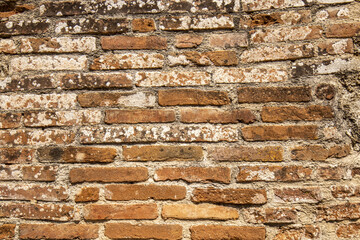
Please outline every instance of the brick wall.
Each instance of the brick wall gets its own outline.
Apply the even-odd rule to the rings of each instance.
[[[157,0],[8,1],[0,1],[0,239],[130,239],[255,240],[360,239],[360,157],[358,153],[360,102],[360,57],[360,1],[350,0]]]

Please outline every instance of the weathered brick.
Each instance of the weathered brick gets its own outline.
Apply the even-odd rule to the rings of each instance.
[[[283,160],[283,152],[284,152],[282,147],[271,146],[261,147],[253,148],[255,147],[247,147],[243,146],[231,147],[229,146],[223,147],[208,147],[208,158],[217,161],[250,161],[273,162],[278,162]]]
[[[83,187],[79,193],[75,195],[75,202],[89,202],[98,201],[99,199],[99,188],[95,187]]]
[[[337,198],[341,198],[356,197],[360,196],[360,187],[357,185],[343,185],[339,186],[332,186],[330,187],[333,197]]]
[[[102,120],[102,112],[99,110],[75,110],[73,111],[26,111],[24,114],[24,125],[28,127],[41,127],[62,126],[71,126],[92,125],[99,124]]]
[[[247,47],[248,45],[248,39],[247,33],[229,33],[225,34],[214,34],[210,35],[209,39],[209,43],[210,47],[226,48],[243,47]]]
[[[222,105],[226,105],[230,103],[230,100],[227,92],[221,91],[212,90],[212,91],[207,90],[189,89],[173,89],[169,90],[159,90],[158,95],[159,93],[159,104],[162,106],[172,106],[181,105],[179,106],[188,105],[215,105],[219,106]]]
[[[292,7],[300,7],[305,6],[305,2],[302,0],[290,0],[278,1],[270,0],[272,1],[266,0],[244,0],[242,3],[242,7],[244,11],[254,11],[272,9],[280,9]]]
[[[75,211],[73,206],[64,205],[48,204],[43,204],[21,203],[1,203],[0,206],[1,208],[0,213],[0,217],[5,218],[18,218],[32,220],[41,220],[62,221],[71,221],[74,217]]]
[[[18,185],[0,185],[0,199],[7,200],[30,200],[51,201],[62,201],[67,200],[68,196],[67,189],[63,187],[53,186],[29,185],[20,184]]]
[[[265,126],[255,126],[243,127],[242,130],[243,138],[247,141],[275,141],[296,140],[314,140],[318,139],[317,131],[318,127],[314,125],[292,125],[286,126],[270,125]]]
[[[233,142],[238,140],[238,132],[237,128],[230,126],[175,126],[133,126],[111,127],[85,127],[79,130],[80,142],[85,144],[104,143],[121,143],[144,142],[154,142],[158,141],[173,142],[217,142],[222,141]]]
[[[265,240],[266,231],[264,227],[239,226],[233,226],[211,225],[199,225],[190,227],[191,237],[192,240],[213,240],[222,239],[227,240],[231,239],[242,240]]]
[[[180,110],[180,121],[186,123],[236,123],[240,122],[248,124],[256,121],[256,117],[250,110],[246,109],[224,110],[213,108],[188,108]]]
[[[288,74],[286,68],[270,67],[263,67],[261,68],[233,68],[219,69],[215,70],[214,75],[213,73],[213,78],[216,83],[251,83],[274,82],[282,82],[288,80]]]
[[[148,239],[171,240],[180,240],[182,237],[182,225],[158,224],[141,224],[135,225],[127,223],[107,223],[105,226],[105,236],[111,239]]]
[[[26,38],[20,39],[20,46],[19,48],[21,53],[63,53],[78,52],[82,52],[89,53],[96,50],[96,38],[92,37],[73,38],[65,37],[61,37],[59,38]]]
[[[79,163],[106,163],[113,162],[117,154],[116,148],[106,147],[66,147],[64,148],[60,147],[49,146],[45,147],[38,148],[38,161],[42,162]]]
[[[154,19],[146,18],[137,18],[132,20],[132,30],[135,32],[148,32],[155,31],[156,29],[155,23]]]
[[[94,224],[88,224],[71,223],[67,224],[21,224],[19,230],[19,235],[20,239],[93,239],[98,238],[99,234],[98,235],[99,226]]]
[[[17,148],[11,147],[9,148],[0,148],[0,164],[18,164],[31,163],[33,160],[35,156],[35,151],[34,149],[24,148]]]
[[[38,71],[40,70],[44,71],[67,70],[87,70],[87,60],[86,56],[49,56],[43,55],[45,56],[25,56],[13,58],[10,63],[10,72],[34,71]]]
[[[279,189],[279,188],[274,189],[274,200],[275,202],[288,203],[317,203],[321,201],[322,200],[321,191],[319,187],[300,187],[302,188],[296,187],[298,188],[283,188]]]
[[[207,167],[209,168],[201,167],[174,168],[167,167],[161,168],[155,171],[154,177],[155,181],[164,181],[171,180],[169,181],[179,180],[183,180],[190,183],[193,182],[211,182],[230,183],[231,177],[231,172],[229,168],[223,167]]]
[[[181,200],[185,198],[186,194],[186,188],[182,186],[172,185],[156,185],[152,184],[148,185],[123,184],[121,185],[106,185],[105,198],[108,200],[122,201],[135,200],[147,200],[151,199],[158,200]]]
[[[0,238],[2,239],[9,240],[14,238],[15,236],[15,230],[16,224],[10,224],[2,223],[0,226]]]
[[[32,4],[18,4],[21,2],[16,2],[11,1],[7,2],[2,2],[1,5],[0,14],[0,18],[7,18],[16,14],[20,14],[34,9],[36,7]]]
[[[198,161],[202,160],[203,156],[203,149],[199,146],[173,146],[159,145],[157,146],[153,145],[151,146],[124,146],[122,151],[124,160],[129,161]]]
[[[261,189],[245,189],[239,188],[231,189],[227,188],[223,189],[209,188],[195,188],[193,191],[192,202],[210,202],[215,203],[238,204],[265,204],[267,201],[267,195],[265,190]]]
[[[211,81],[211,75],[206,72],[194,72],[173,71],[169,72],[139,72],[135,74],[135,78],[136,86],[144,87],[171,86],[171,87],[176,86],[192,86],[205,85],[209,85]]]
[[[55,29],[55,34],[106,34],[123,33],[128,31],[128,20],[123,18],[108,18],[104,19],[96,18],[82,18],[78,19],[63,20],[56,22]]]
[[[15,54],[17,49],[14,41],[9,39],[1,39],[0,42],[0,53],[6,53]]]
[[[312,100],[311,93],[311,88],[303,86],[298,87],[246,87],[238,88],[238,99],[239,103],[254,103],[275,102],[307,102]]]
[[[333,55],[338,55],[348,53],[354,53],[354,45],[352,39],[343,39],[339,40],[327,40],[319,43],[318,46],[318,51],[319,55],[324,55],[328,54]]]
[[[329,158],[341,158],[346,156],[350,154],[350,146],[346,145],[332,146],[334,147],[326,148],[325,146],[319,145],[310,145],[306,146],[299,146],[291,149],[292,159],[295,160],[308,160],[323,161]]]
[[[87,167],[85,168],[75,168],[70,170],[69,177],[71,183],[94,182],[104,182],[102,183],[111,182],[139,182],[144,181],[148,179],[148,172],[147,168],[143,167]]]
[[[234,21],[231,15],[223,15],[209,16],[199,15],[194,17],[186,16],[170,16],[160,17],[160,29],[169,31],[173,30],[177,31],[182,30],[211,30],[230,29],[234,29]]]
[[[193,48],[199,46],[203,41],[204,37],[199,35],[191,34],[181,34],[175,36],[175,46],[178,48]]]
[[[194,2],[185,0],[181,0],[179,1],[172,1],[168,2],[168,11],[172,13],[173,12],[183,12],[200,13],[204,13],[225,12],[229,13],[230,12],[238,12],[240,9],[240,3],[237,1],[232,0],[228,1],[224,0],[216,1],[218,0],[206,0],[198,2]]]
[[[158,217],[157,208],[157,204],[134,204],[130,205],[118,204],[89,204],[84,207],[84,216],[85,220],[89,220],[93,221],[104,220],[117,219],[115,220],[134,219],[138,220],[141,219],[155,219]]]
[[[101,40],[101,45],[104,50],[124,50],[131,49],[136,50],[147,49],[160,50],[167,49],[167,39],[163,37],[155,36],[112,36],[108,37],[102,37]]]
[[[175,110],[151,109],[142,110],[138,110],[109,110],[105,111],[105,123],[111,124],[122,123],[158,123],[175,122]]]
[[[329,205],[324,205],[318,206],[317,215],[317,220],[322,221],[322,220],[329,221],[350,220],[355,219],[359,219],[360,217],[360,204],[358,203],[345,203],[347,204]]]
[[[56,176],[58,169],[58,167],[56,166],[25,166],[22,168],[23,180],[38,181],[55,181]]]
[[[360,31],[360,24],[359,22],[355,22],[353,23],[342,23],[332,24],[327,27],[326,36],[327,37],[340,37],[338,38],[351,37],[358,36]]]
[[[336,6],[322,9],[316,13],[315,18],[318,21],[324,22],[327,21],[347,19],[351,19],[351,15],[352,9],[345,5],[341,6]],[[354,9],[356,11],[357,11],[355,7]]]
[[[0,180],[3,181],[20,180],[21,180],[22,176],[21,169],[22,168],[16,165],[8,166],[4,165],[0,165]]]
[[[166,9],[165,8],[165,4],[167,2],[163,0],[159,0],[155,2],[153,1],[149,1],[147,0],[140,3],[141,2],[134,1],[130,1],[128,0],[120,2],[110,2],[106,0],[96,0],[95,4],[93,7],[96,12],[100,14],[106,15],[113,14],[125,13],[129,14],[150,13],[157,13],[161,12]]]
[[[341,225],[337,228],[336,233],[339,238],[341,238],[356,239],[360,237],[360,224],[358,223],[351,223],[347,224]]]
[[[117,88],[132,88],[132,76],[127,73],[73,73],[71,74],[59,74],[57,75],[60,87],[63,89],[96,89]]]
[[[52,89],[56,88],[57,84],[55,79],[53,75],[46,74],[42,75],[21,75],[23,76],[14,75],[10,77],[4,78],[0,87],[0,92],[11,92],[26,91],[37,90]]]
[[[304,58],[309,58],[314,56],[314,46],[311,44],[295,44],[291,45],[287,45],[271,46],[262,46],[245,50],[242,54],[240,58],[243,63],[263,62],[268,61],[294,60]]]
[[[296,166],[241,166],[239,168],[239,172],[237,176],[237,181],[240,182],[266,181],[280,181],[291,182],[309,180],[312,178],[312,169],[308,167]]]
[[[0,127],[1,129],[14,128],[19,128],[21,125],[22,120],[22,116],[21,113],[7,112],[5,113],[0,113]]]
[[[273,29],[264,29],[254,30],[249,32],[250,36],[250,41],[253,43],[261,43],[282,42],[287,41],[308,40],[317,39],[321,38],[322,34],[322,26],[301,26],[299,27],[284,27]]]
[[[60,16],[58,17],[65,16],[82,15],[90,13],[90,11],[89,6],[88,6],[84,4],[79,1],[62,1],[60,2],[47,2],[43,3],[40,7],[40,15],[43,16],[49,17]]]
[[[227,207],[214,205],[210,204],[200,204],[196,205],[192,204],[168,204],[163,206],[162,211],[162,218],[167,219],[175,219],[198,220],[202,219],[221,220],[227,220],[238,219],[239,215],[238,211],[234,208]]]
[[[45,33],[49,30],[50,24],[50,20],[46,20],[32,19],[33,20],[17,21],[4,21],[0,22],[0,37],[16,35],[22,35],[41,34]]]
[[[303,107],[292,106],[270,107],[263,107],[261,113],[261,117],[263,122],[273,122],[296,121],[316,121],[329,119],[334,118],[334,114],[332,108],[328,106],[313,105],[309,106]]]
[[[312,225],[306,225],[302,227],[290,228],[284,228],[280,229],[273,239],[273,240],[277,240],[296,239],[319,239],[320,235],[320,228],[316,226]]]
[[[232,66],[238,64],[238,60],[235,51],[213,51],[203,52],[191,51],[187,51],[183,53],[173,53],[168,56],[170,67],[181,65],[185,66],[186,65],[190,65],[209,66],[213,64],[216,66]]]
[[[316,87],[315,94],[318,99],[325,100],[330,100],[334,98],[336,93],[335,87],[333,85],[327,84],[320,84]]]
[[[245,220],[246,221],[250,223],[256,223],[275,224],[292,223],[296,222],[297,218],[297,211],[293,208],[246,208],[248,209],[244,209],[243,213]]]
[[[337,166],[335,167],[322,167],[317,170],[318,179],[319,178],[323,180],[340,180],[345,178],[346,174],[346,170],[342,167]]]
[[[162,68],[164,64],[164,57],[162,54],[154,53],[129,53],[127,54],[108,54],[100,56],[99,58],[95,58],[90,66],[90,70],[105,70],[126,69],[151,69]]]

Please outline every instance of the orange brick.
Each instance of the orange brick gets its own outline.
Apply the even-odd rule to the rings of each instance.
[[[126,36],[113,36],[111,37],[102,37],[101,40],[101,44],[103,49],[106,50],[116,50],[131,49],[136,50],[147,49],[151,49],[158,50],[167,49],[167,39],[162,37],[154,36],[144,36],[140,37]]]
[[[98,201],[99,199],[99,188],[93,187],[83,187],[79,193],[75,196],[75,202],[87,202]]]
[[[154,19],[144,18],[137,18],[132,20],[132,30],[135,32],[148,32],[155,31],[156,29],[155,23]]]
[[[28,186],[23,184],[21,185],[0,185],[0,199],[9,200],[29,200],[52,201],[62,201],[67,200],[68,196],[67,189],[64,187],[50,186],[32,185]]]
[[[203,239],[210,240],[226,239],[249,240],[265,240],[265,228],[263,227],[238,226],[233,226],[211,225],[199,225],[190,227],[191,237],[192,240],[205,240]]]
[[[23,180],[38,181],[55,181],[56,176],[58,169],[58,167],[56,166],[25,166],[22,168],[23,176]]]
[[[152,123],[171,122],[175,121],[175,111],[173,110],[167,110],[148,109],[144,110],[107,110],[105,113],[105,123],[111,124],[122,123]]]
[[[116,204],[87,204],[84,209],[84,218],[87,220],[91,220],[93,221],[115,219],[117,220],[132,219],[155,219],[158,217],[157,208],[157,204],[134,204],[130,205]]]

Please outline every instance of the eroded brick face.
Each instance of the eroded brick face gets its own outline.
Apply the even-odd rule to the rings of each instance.
[[[0,239],[89,240],[104,239],[167,240],[340,240],[360,238],[359,130],[360,126],[360,2],[355,0],[59,0],[26,1],[4,0],[0,5]]]

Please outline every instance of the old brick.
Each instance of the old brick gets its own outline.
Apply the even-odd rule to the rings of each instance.
[[[317,170],[317,174],[320,179],[327,180],[340,180],[344,178],[346,174],[346,170],[342,167],[337,166],[335,167],[322,167]]]
[[[11,218],[17,218],[33,220],[41,220],[62,221],[69,221],[73,219],[75,214],[74,207],[66,205],[44,204],[18,203],[2,203],[0,206],[1,208],[0,213],[0,217]]]
[[[227,48],[242,47],[246,47],[248,46],[247,33],[229,33],[225,34],[214,34],[210,35],[209,40],[210,47]]]
[[[32,185],[27,185],[21,184],[23,185],[0,185],[0,199],[7,200],[29,200],[52,201],[62,201],[67,200],[68,196],[67,189],[63,187],[50,186]]]
[[[79,132],[81,142],[85,144],[106,143],[121,143],[144,142],[154,142],[158,141],[173,142],[218,142],[223,141],[232,142],[237,141],[239,137],[237,128],[230,126],[180,126],[133,126],[111,127],[83,127]]]
[[[95,187],[83,187],[79,193],[75,195],[75,202],[89,202],[98,201],[99,199],[99,188]]]
[[[88,167],[84,168],[75,168],[70,170],[69,177],[71,183],[94,182],[139,182],[144,181],[148,179],[148,172],[147,168],[143,167]]]
[[[134,204],[130,205],[118,204],[87,204],[84,209],[84,216],[85,220],[92,220],[92,221],[116,219],[116,220],[133,219],[154,219],[158,217],[157,208],[157,204]]]
[[[156,170],[154,177],[155,181],[164,181],[171,180],[169,181],[179,180],[183,180],[187,182],[211,182],[230,183],[231,177],[231,172],[229,168],[221,167],[216,167],[208,168],[198,167],[176,168],[165,168],[167,167]]]
[[[159,145],[157,146],[153,145],[151,146],[124,146],[122,151],[124,160],[129,161],[198,161],[202,160],[203,156],[203,149],[199,146],[173,146]]]
[[[229,147],[231,146],[223,147],[208,147],[208,158],[217,161],[250,161],[273,162],[278,162],[283,160],[283,153],[284,151],[282,147],[269,146],[263,147],[256,147],[258,148],[241,146],[235,147]]]
[[[231,15],[221,15],[211,16],[199,15],[194,17],[186,16],[170,16],[160,17],[160,29],[169,31],[174,30],[176,31],[181,30],[207,30],[234,29],[234,21]]]
[[[350,154],[350,146],[346,145],[332,146],[334,147],[326,148],[325,146],[319,145],[309,145],[307,146],[299,146],[291,149],[292,159],[295,160],[308,160],[323,161],[327,159],[328,158],[341,158],[346,156]]]
[[[3,83],[0,87],[0,92],[13,92],[26,91],[37,90],[52,89],[56,88],[57,84],[55,79],[53,75],[45,74],[43,75],[21,75],[23,76],[14,75],[10,77],[5,78],[2,83]]]
[[[238,219],[239,215],[238,211],[234,208],[227,207],[214,205],[210,204],[200,204],[196,205],[192,204],[168,204],[163,206],[162,211],[162,218],[167,219],[175,219],[198,220],[202,219],[221,220],[225,220]]]
[[[337,228],[336,233],[339,238],[344,238],[355,239],[360,237],[360,224],[358,223],[349,223],[351,224],[341,225]]]
[[[295,44],[291,45],[267,46],[262,46],[245,50],[242,54],[240,58],[243,63],[263,62],[268,61],[294,60],[302,58],[309,58],[314,56],[314,46],[311,44]]]
[[[140,37],[134,36],[112,36],[110,37],[102,37],[101,40],[101,44],[103,49],[106,50],[118,50],[131,49],[136,50],[147,49],[151,49],[158,50],[167,49],[167,39],[163,37],[155,36],[138,36]]]
[[[321,191],[319,187],[300,187],[302,188],[296,187],[298,188],[285,188],[277,189],[279,188],[274,189],[274,201],[284,203],[284,202],[289,203],[287,202],[294,203],[317,203],[321,201],[322,200]]]
[[[16,14],[20,14],[26,12],[35,8],[36,7],[32,4],[18,4],[21,2],[7,1],[3,1],[0,6],[1,7],[0,12],[0,18],[7,18]]]
[[[0,113],[0,127],[1,129],[14,128],[19,128],[21,125],[22,117],[21,113],[17,113],[8,112],[4,113]]]
[[[47,2],[43,3],[40,7],[40,15],[43,16],[49,17],[60,16],[65,16],[82,15],[87,14],[91,11],[90,10],[88,6],[79,1],[63,1],[59,2]]]
[[[61,37],[59,38],[26,38],[20,39],[20,52],[23,53],[61,53],[82,52],[89,53],[96,50],[96,38],[92,37],[73,38],[65,37]]]
[[[342,23],[332,24],[327,27],[326,36],[327,37],[340,37],[338,38],[351,37],[358,36],[358,35],[360,31],[360,23],[356,22],[352,23]]]
[[[265,67],[259,68],[254,68],[234,68],[218,69],[214,72],[213,76],[215,83],[246,83],[279,82],[288,81],[288,74],[286,68],[271,67],[263,68]]]
[[[14,238],[15,236],[15,230],[16,224],[8,224],[4,223],[0,225],[0,238],[2,239],[9,240]]]
[[[200,189],[202,188],[195,188],[193,191],[192,202],[209,202],[216,203],[239,204],[264,204],[267,202],[267,198],[266,191],[262,189],[245,189],[239,188],[233,189],[227,188],[223,189],[209,188]]]
[[[359,219],[360,217],[360,204],[358,203],[345,203],[347,204],[329,205],[322,205],[318,207],[317,214],[317,220],[322,221],[322,220],[329,221],[350,220],[355,219]]]
[[[248,124],[256,121],[256,117],[254,115],[250,110],[246,109],[226,110],[222,110],[214,108],[188,108],[180,110],[180,121],[186,123],[236,123],[240,122]]]
[[[292,7],[300,7],[305,6],[305,2],[301,0],[290,0],[278,1],[258,0],[246,0],[242,2],[242,7],[244,11],[254,11],[272,9],[280,9]]]
[[[16,49],[17,49],[14,41],[9,39],[1,39],[0,42],[0,53],[7,53],[14,54],[16,53]]]
[[[336,93],[335,87],[333,85],[327,84],[321,84],[316,87],[316,91],[315,94],[318,99],[325,100],[329,100],[333,99]]]
[[[213,91],[193,89],[173,89],[169,90],[159,90],[159,104],[162,106],[172,106],[181,105],[179,106],[188,105],[217,105],[217,106],[230,104],[230,100],[227,93],[228,92],[220,91]]]
[[[247,141],[276,141],[295,140],[299,140],[301,139],[306,140],[314,140],[318,139],[317,132],[318,128],[314,125],[294,125],[286,126],[270,125],[265,126],[255,126],[243,127],[242,130],[243,138]]]
[[[18,164],[31,163],[33,160],[35,156],[35,151],[34,149],[24,148],[17,148],[11,147],[9,148],[0,148],[0,164]]]
[[[58,74],[57,76],[59,79],[60,84],[59,84],[62,89],[96,89],[119,88],[132,88],[132,76],[127,73],[73,73],[71,74]]]
[[[116,148],[106,147],[64,147],[66,148],[58,147],[43,147],[38,149],[38,160],[41,162],[49,162],[72,163],[106,163],[113,162],[117,154]]]
[[[316,121],[334,118],[334,114],[331,107],[328,106],[312,105],[310,106],[302,107],[292,106],[270,107],[263,107],[261,113],[261,117],[263,122],[273,122],[296,121]]]
[[[241,166],[239,168],[239,172],[237,176],[237,181],[240,182],[266,181],[280,181],[291,182],[309,180],[312,178],[312,169],[308,167],[296,166]]]
[[[186,12],[197,13],[201,13],[228,12],[238,12],[240,9],[239,2],[231,0],[230,1],[226,1],[220,0],[222,1],[210,0],[205,0],[198,2],[193,2],[185,0],[182,0],[178,1],[171,1],[169,2],[168,11],[173,12]]]
[[[41,34],[45,33],[49,30],[50,24],[50,20],[46,20],[32,19],[33,20],[17,21],[4,21],[0,22],[0,37],[3,37],[15,35],[24,35],[37,34]]]
[[[214,240],[221,239],[228,240],[232,239],[237,240],[265,240],[266,231],[264,227],[239,226],[233,226],[211,225],[199,225],[190,227],[191,237],[192,240]]]
[[[163,11],[164,10],[166,1],[162,0],[159,0],[155,2],[153,1],[145,1],[140,3],[138,2],[129,0],[123,1],[119,4],[119,2],[109,2],[106,0],[96,0],[95,5],[94,7],[93,5],[94,10],[99,14],[107,15],[112,14],[126,13],[128,14],[151,13],[158,13]]]
[[[193,48],[199,46],[203,41],[204,37],[199,35],[191,34],[181,34],[175,36],[175,46],[178,48]]]
[[[145,110],[107,110],[105,113],[105,123],[111,124],[122,123],[147,123],[170,122],[174,122],[175,120],[175,111],[173,110],[169,110],[147,109]]]
[[[351,18],[351,16],[352,8],[350,8],[345,5],[346,6],[338,6],[326,8],[322,9],[316,13],[316,17],[315,15],[317,21],[321,21],[323,22],[327,21],[347,19]],[[352,9],[356,12],[357,11],[356,8]]]
[[[99,226],[94,224],[86,224],[71,223],[67,224],[20,224],[20,239],[93,239],[98,238],[99,234],[98,235]]]
[[[243,212],[245,220],[246,221],[250,223],[264,223],[269,224],[290,223],[294,223],[297,219],[297,211],[293,208],[248,208],[243,210]]]
[[[135,32],[148,32],[155,31],[156,29],[155,23],[154,19],[146,18],[137,18],[132,20],[132,30]]]
[[[354,45],[352,39],[343,39],[339,40],[327,40],[319,43],[318,45],[318,49],[319,55],[324,55],[328,54],[333,55],[338,55],[348,53],[354,53]]]
[[[102,112],[98,110],[75,110],[73,111],[26,111],[24,114],[24,125],[28,127],[41,127],[62,126],[73,126],[90,125],[99,124],[102,120]]]
[[[58,169],[58,167],[56,166],[24,166],[22,169],[23,176],[23,180],[38,181],[55,181],[56,176]]]
[[[103,55],[98,58],[95,58],[90,66],[90,70],[106,70],[127,69],[145,69],[162,68],[164,63],[164,57],[162,54],[154,53],[129,53],[127,54],[109,54]]]
[[[22,175],[21,172],[21,167],[20,167],[16,165],[8,166],[4,165],[0,165],[0,180],[3,181],[20,180],[21,180]]]
[[[171,54],[168,57],[170,61],[169,66],[185,65],[194,64],[202,66],[208,66],[212,64],[216,66],[232,66],[238,64],[238,60],[235,51],[210,51],[206,52],[186,51],[188,52]]]
[[[173,71],[169,72],[139,72],[135,74],[135,78],[136,86],[144,87],[169,86],[173,87],[174,86],[190,86],[205,85],[209,85],[211,81],[211,75],[206,72],[194,72]]]
[[[360,187],[357,185],[343,185],[339,186],[332,186],[330,187],[333,197],[337,198],[341,198],[356,197],[360,196]]]
[[[311,94],[311,89],[308,87],[298,86],[300,87],[246,87],[238,88],[238,99],[239,103],[253,103],[274,102],[307,102],[312,99]]]
[[[158,224],[141,224],[135,225],[127,223],[107,223],[105,226],[105,236],[111,239],[148,239],[171,240],[180,240],[182,237],[182,225]]]
[[[312,225],[306,225],[302,227],[290,228],[284,228],[280,229],[273,239],[274,240],[301,239],[319,239],[320,235],[320,228],[316,226]]]
[[[78,19],[63,20],[56,22],[55,29],[55,34],[106,34],[123,33],[128,31],[128,20],[123,18],[108,18],[104,19],[96,18],[82,18]]]
[[[186,194],[186,188],[182,186],[170,185],[153,185],[155,184],[145,185],[124,184],[120,185],[106,185],[105,198],[108,200],[124,201],[129,200],[147,200],[151,199],[158,200],[181,200],[185,198]]]

